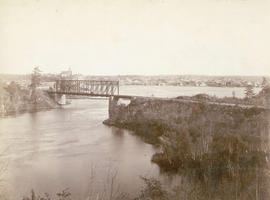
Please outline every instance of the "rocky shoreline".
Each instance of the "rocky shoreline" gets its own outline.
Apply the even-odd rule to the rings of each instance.
[[[16,102],[8,101],[1,105],[0,113],[0,117],[3,117],[15,115],[30,112],[35,112],[47,110],[61,107],[45,92],[40,90],[37,93],[38,98],[37,98],[36,102],[33,102],[28,99],[24,98],[20,96],[16,99]]]
[[[230,146],[233,141],[239,146],[244,146],[251,151],[255,150],[265,153],[269,151],[268,144],[268,136],[270,114],[269,109],[249,106],[244,106],[203,102],[188,101],[180,99],[135,98],[131,100],[129,104],[121,104],[119,99],[110,100],[109,107],[109,118],[103,122],[106,125],[133,130],[135,134],[139,135],[147,142],[156,145],[162,146],[162,152],[153,156],[152,161],[157,163],[162,167],[169,169],[178,169],[183,167],[182,163],[188,163],[187,159],[194,161],[200,160],[204,157],[216,154],[219,150],[214,148],[216,144],[223,140],[228,140],[228,146],[222,151],[231,151]]]

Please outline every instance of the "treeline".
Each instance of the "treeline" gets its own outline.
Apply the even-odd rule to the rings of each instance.
[[[252,87],[247,87],[245,92],[246,96],[243,98],[231,97],[227,97],[219,98],[215,96],[211,96],[206,94],[198,94],[190,97],[188,96],[180,96],[175,99],[190,100],[191,100],[203,102],[209,102],[224,103],[240,105],[247,105],[270,108],[270,86],[266,86],[256,95],[254,94],[253,89]]]

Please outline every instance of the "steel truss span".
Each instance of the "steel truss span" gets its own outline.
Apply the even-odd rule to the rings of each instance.
[[[111,81],[91,80],[57,80],[55,85],[54,92],[60,94],[72,94],[77,95],[75,94],[84,95],[82,94],[87,95],[92,96],[90,95],[97,96],[108,96],[119,95],[119,81]]]

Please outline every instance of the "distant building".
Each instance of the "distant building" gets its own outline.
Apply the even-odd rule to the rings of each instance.
[[[73,74],[72,77],[73,80],[85,80],[85,77],[83,75],[79,74]],[[106,78],[102,77],[104,78],[100,78],[100,80],[106,80]]]
[[[63,79],[72,79],[72,71],[70,67],[67,71],[62,71],[60,74],[60,78]]]

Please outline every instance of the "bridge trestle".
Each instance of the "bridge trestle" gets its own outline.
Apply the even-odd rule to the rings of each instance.
[[[55,86],[55,92],[59,93],[72,94],[83,94],[97,96],[97,95],[108,96],[119,95],[119,81],[91,80],[57,80]]]

